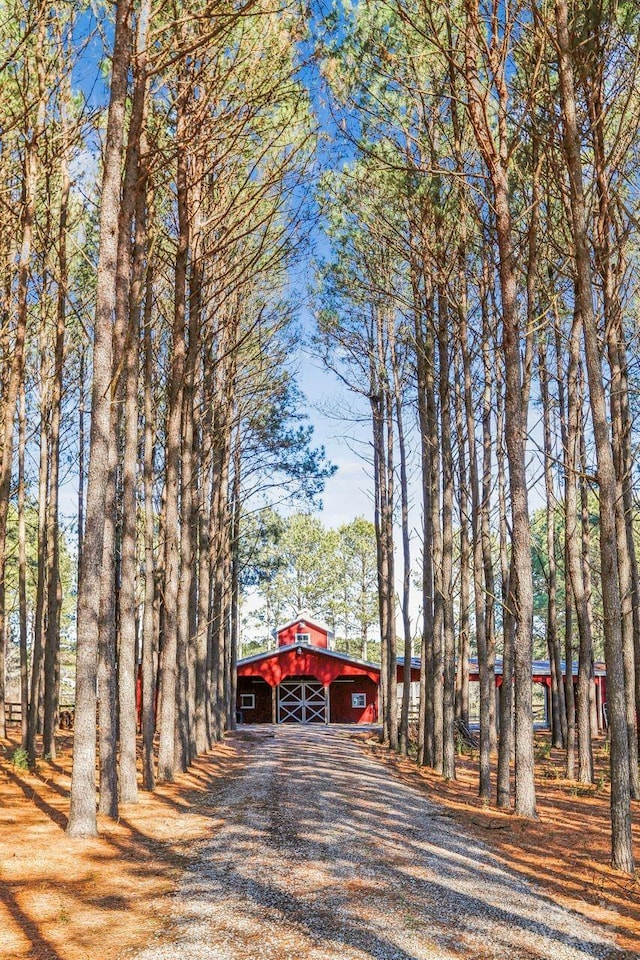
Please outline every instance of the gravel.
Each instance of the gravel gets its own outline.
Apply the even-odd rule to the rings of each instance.
[[[273,728],[244,728],[242,733],[246,762],[242,775],[226,781],[215,798],[216,834],[194,845],[192,861],[176,893],[171,932],[136,955],[136,960],[448,960],[575,960],[624,958],[604,930],[554,903],[532,885],[497,863],[489,849],[468,834],[417,789],[393,776],[378,760],[364,753],[342,728],[288,726]]]

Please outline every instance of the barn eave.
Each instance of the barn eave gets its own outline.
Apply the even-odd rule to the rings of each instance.
[[[315,654],[348,663],[370,670],[380,671],[380,665],[359,659],[346,654],[320,647],[316,645],[298,642],[298,643],[286,645],[275,650],[265,651],[237,661],[237,668],[252,663],[257,663],[273,657],[283,656],[291,653],[292,649],[311,652]]]

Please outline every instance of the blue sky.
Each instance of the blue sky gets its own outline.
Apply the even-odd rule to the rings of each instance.
[[[334,526],[348,522],[357,516],[364,515],[371,519],[373,515],[372,492],[372,482],[369,467],[364,457],[368,457],[371,429],[369,423],[355,422],[349,411],[355,411],[356,398],[322,364],[309,349],[303,349],[299,378],[309,405],[308,413],[315,429],[313,445],[323,445],[329,458],[338,468],[336,474],[328,480],[323,498],[322,520],[327,526]]]

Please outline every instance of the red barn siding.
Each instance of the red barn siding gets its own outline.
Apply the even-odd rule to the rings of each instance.
[[[296,623],[284,628],[277,633],[278,647],[298,643],[297,634],[302,633],[309,635],[309,643],[315,646],[321,647],[326,649],[328,646],[328,632],[313,624],[302,619]],[[304,623],[304,628],[299,624]]]
[[[405,674],[404,665],[398,664],[396,673],[397,679],[397,683],[401,684],[404,683],[404,676]],[[411,669],[411,683],[415,683],[420,681],[420,668],[412,666]]]
[[[241,711],[243,723],[272,723],[272,689],[266,681],[259,677],[243,677],[238,677],[237,707]],[[241,707],[241,694],[253,694],[255,698],[255,706],[254,710]]]
[[[306,647],[299,648],[294,647],[290,650],[278,651],[262,660],[238,665],[238,676],[262,676],[271,686],[275,686],[288,677],[312,676],[325,685],[332,683],[339,676],[369,676],[376,685],[379,678],[379,670],[374,667],[368,667],[346,661]]]
[[[364,676],[356,679],[352,682],[345,682],[335,681],[330,688],[330,720],[334,723],[373,723],[377,721],[378,715],[378,685],[368,677]],[[366,706],[362,708],[352,708],[352,695],[356,693],[364,693],[366,697]]]

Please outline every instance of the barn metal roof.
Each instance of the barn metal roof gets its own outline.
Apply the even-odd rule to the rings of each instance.
[[[413,669],[420,670],[421,666],[421,659],[418,657],[411,657],[411,668]],[[398,666],[404,666],[405,662],[404,656],[400,656],[396,658]]]
[[[362,660],[351,655],[331,650],[312,644],[298,642],[291,644],[287,644],[275,649],[250,656],[237,661],[238,666],[254,662],[289,651],[293,648],[309,650],[364,667],[380,671],[381,664]],[[419,671],[421,664],[420,658],[411,657],[411,668]],[[404,666],[405,661],[404,657],[396,657],[397,666]]]
[[[532,660],[532,675],[537,676],[551,676],[550,660]],[[600,661],[596,661],[594,665],[594,672],[596,676],[606,676],[606,665]],[[496,657],[495,666],[495,673],[502,676],[503,668],[503,661],[502,657]],[[471,672],[477,672],[478,666],[478,657],[473,657],[469,659],[470,668],[475,667]],[[572,672],[575,677],[578,673],[578,664],[574,662],[572,665]],[[561,664],[562,673],[565,674],[566,670],[566,662],[562,659]]]
[[[354,664],[369,669],[380,671],[380,664],[368,662],[344,653],[337,652],[317,645],[299,642],[284,645],[274,650],[266,651],[237,661],[237,666],[257,662],[272,657],[282,655],[294,649],[299,649],[316,653]]]
[[[280,655],[294,648],[307,650],[336,659],[355,664],[359,666],[380,671],[381,664],[362,660],[348,654],[342,653],[312,644],[297,642],[247,657],[237,661],[238,666],[261,661],[267,658]],[[549,660],[533,660],[532,665],[532,676],[551,676],[551,671]],[[598,660],[594,666],[595,676],[606,676],[606,665]],[[496,675],[502,675],[503,669],[502,657],[496,657],[495,668]],[[478,671],[478,661],[477,657],[470,657],[469,662],[471,673]],[[411,669],[419,670],[421,665],[420,657],[411,657]],[[400,655],[397,659],[397,666],[404,666],[405,659]],[[577,677],[578,665],[574,662],[573,667],[573,675]],[[561,661],[562,672],[565,673],[565,661]]]

